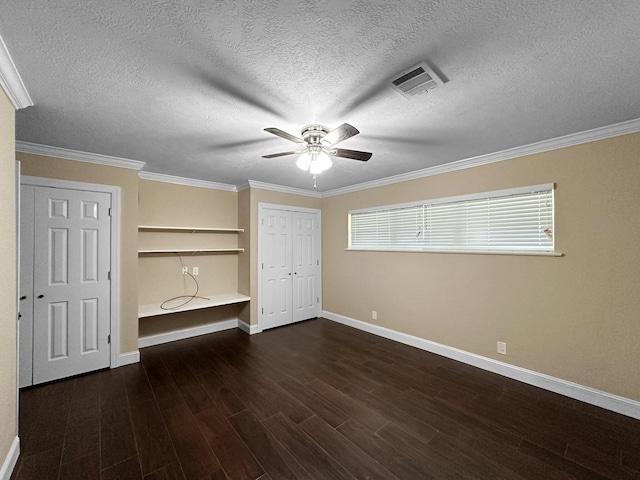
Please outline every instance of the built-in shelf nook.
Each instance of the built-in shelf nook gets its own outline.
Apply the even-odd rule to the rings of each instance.
[[[204,291],[198,292],[196,297],[188,300],[189,294],[181,296],[183,287],[177,287],[174,275],[179,275],[180,263],[173,267],[169,258],[162,260],[162,257],[174,254],[179,256],[183,254],[188,255],[180,260],[184,268],[188,268],[187,259],[196,254],[206,256],[222,254],[236,254],[244,252],[244,248],[240,248],[226,236],[244,233],[244,228],[229,228],[185,226],[140,225],[137,230],[142,233],[138,254],[140,259],[149,258],[144,262],[154,262],[147,265],[152,269],[158,268],[175,286],[166,289],[167,292],[176,290],[176,299],[167,301],[165,297],[159,302],[160,295],[156,295],[156,303],[139,304],[137,318],[155,322],[153,318],[162,316],[168,320],[167,315],[209,308],[229,306],[250,302],[249,296],[236,292],[220,293],[219,286],[212,288],[203,286],[200,276],[195,274],[194,279]],[[165,332],[160,335],[149,336],[140,332],[140,345],[161,343],[185,336],[191,336],[189,332],[177,331],[170,321]],[[228,266],[217,271],[218,261],[215,268],[206,268],[206,275],[223,276],[237,273],[229,270],[228,261],[223,263]],[[202,333],[202,327],[193,329],[193,334]],[[205,318],[213,318],[217,315],[207,313]],[[203,260],[207,267],[212,260]],[[197,261],[201,271],[203,265]],[[189,278],[185,276],[186,281],[190,282]],[[193,269],[193,259],[191,263]]]

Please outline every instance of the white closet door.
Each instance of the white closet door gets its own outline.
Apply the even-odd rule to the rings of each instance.
[[[262,221],[262,279],[262,300],[262,320],[261,325],[263,329],[276,327],[289,324],[293,321],[291,300],[292,296],[292,258],[291,254],[292,238],[291,216],[290,212],[278,210],[265,210]]]
[[[108,336],[110,331],[110,289],[109,270],[111,250],[110,243],[110,195],[105,193],[38,187],[35,191],[34,203],[35,207],[33,289],[34,301],[33,324],[33,384],[41,383],[106,367],[110,365],[110,353]]]
[[[321,236],[320,213],[311,211],[298,211],[276,208],[261,207],[259,220],[261,229],[259,233],[261,273],[260,294],[261,308],[259,325],[262,330],[285,325],[295,322],[318,317],[321,310],[320,302],[321,276],[320,256]]]
[[[319,317],[319,288],[320,257],[319,253],[320,239],[320,227],[317,213],[292,212],[293,222],[293,267],[294,271],[293,280],[293,322]]]

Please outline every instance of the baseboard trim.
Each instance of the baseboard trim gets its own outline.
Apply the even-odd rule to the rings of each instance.
[[[142,348],[162,344],[170,342],[194,337],[206,334],[213,333],[238,327],[238,319],[228,320],[185,329],[178,330],[162,334],[140,337],[138,341],[138,347]]]
[[[4,460],[0,469],[0,480],[10,480],[10,478],[16,465],[20,452],[20,444],[19,437],[15,436],[10,448],[5,459]]]
[[[133,364],[140,362],[140,353],[137,349],[136,351],[130,352],[121,353],[118,358],[118,366],[123,366]]]
[[[538,387],[618,413],[640,420],[640,402],[537,372],[519,367],[414,336],[323,310],[322,316],[329,320],[433,353]]]
[[[263,332],[262,331],[258,325],[250,325],[239,319],[238,324],[238,328],[244,332],[250,335],[252,335]]]

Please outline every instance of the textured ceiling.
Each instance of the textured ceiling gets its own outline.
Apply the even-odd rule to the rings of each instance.
[[[274,126],[299,136],[301,126],[317,121],[332,128],[348,121],[362,132],[339,147],[374,152],[368,163],[336,158],[333,168],[318,177],[318,190],[324,191],[510,148],[640,117],[640,1],[552,0],[415,1],[275,0],[109,0],[0,0],[0,32],[36,106],[17,111],[17,140],[144,161],[146,171],[239,185],[248,179],[306,189],[312,188],[311,175],[296,169],[294,156],[263,160],[260,155],[290,150],[293,144],[262,131]],[[389,78],[425,59],[447,79],[447,83],[409,101],[387,87]]]

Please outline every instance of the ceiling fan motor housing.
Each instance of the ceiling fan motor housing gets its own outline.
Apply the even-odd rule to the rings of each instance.
[[[307,144],[312,145],[321,145],[321,141],[328,132],[329,134],[329,129],[325,126],[317,124],[312,124],[304,127],[301,131],[302,137]]]

